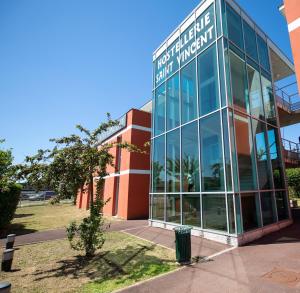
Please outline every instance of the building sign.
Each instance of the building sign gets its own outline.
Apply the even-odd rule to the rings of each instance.
[[[157,85],[164,81],[166,78],[176,71],[179,67],[185,64],[195,56],[197,52],[199,52],[203,50],[211,44],[216,38],[215,33],[215,24],[214,7],[212,4],[208,9],[197,18],[196,22],[194,22],[181,34],[179,39],[174,42],[167,48],[166,52],[161,55],[156,59],[155,64],[155,85]]]

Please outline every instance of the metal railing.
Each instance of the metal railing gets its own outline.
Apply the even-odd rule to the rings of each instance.
[[[297,82],[293,82],[291,83],[280,88],[279,88],[275,85],[276,96],[277,102],[278,103],[286,110],[290,112],[292,112],[300,110],[300,98],[299,94],[297,90]]]
[[[287,160],[292,161],[295,163],[300,163],[300,143],[293,142],[289,140],[285,139],[282,139],[283,152],[284,154],[285,159],[289,159]]]

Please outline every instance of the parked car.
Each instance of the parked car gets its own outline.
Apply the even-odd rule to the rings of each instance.
[[[40,192],[37,194],[29,197],[30,202],[31,201],[35,201],[46,200],[50,199],[56,195],[54,191],[42,191],[44,192]]]

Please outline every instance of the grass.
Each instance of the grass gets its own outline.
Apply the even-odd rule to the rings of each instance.
[[[88,215],[88,211],[79,209],[71,204],[64,204],[52,205],[48,205],[40,206],[33,206],[21,207],[17,209],[15,217],[10,227],[10,232],[18,235],[25,234],[33,232],[53,229],[62,228],[66,226],[73,220],[79,220]]]
[[[77,252],[70,249],[69,243],[65,240],[59,240],[24,246],[15,251],[15,255],[13,263],[14,272],[6,273],[0,272],[0,280],[6,280],[11,282],[13,287],[13,292],[20,293],[68,292],[72,293],[79,292],[87,293],[98,292],[104,293],[113,291],[171,270],[175,269],[176,267],[173,251],[150,243],[121,232],[110,232],[106,234],[107,239],[101,251],[98,251],[95,257],[87,259]]]

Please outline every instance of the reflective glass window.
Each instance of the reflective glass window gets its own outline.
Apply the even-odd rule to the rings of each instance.
[[[255,153],[253,147],[250,118],[246,116],[241,114],[235,113],[234,116],[235,131],[236,137],[236,149],[238,160],[239,179],[240,183],[240,189],[246,191],[256,189],[256,184],[255,161]]]
[[[199,176],[199,159],[198,136],[198,124],[195,120],[195,122],[189,124],[182,127],[182,157],[181,161],[182,167],[182,190],[185,192],[193,192],[200,191]]]
[[[231,74],[232,90],[232,95],[234,107],[238,110],[246,112],[249,110],[247,98],[246,91],[246,81],[245,62],[236,55],[234,53],[230,52],[230,70]]]
[[[230,234],[234,234],[235,232],[235,220],[234,203],[234,199],[232,194],[228,194],[230,195],[227,195],[228,213],[229,225],[229,232]]]
[[[179,38],[176,40],[168,47],[167,52],[167,56],[169,56],[167,63],[168,67],[167,77],[168,76],[170,76],[174,73],[179,69],[179,63],[178,61],[180,52],[179,39]]]
[[[200,199],[200,195],[198,194],[184,194],[183,197],[183,224],[188,225],[199,227],[201,226],[201,216]]]
[[[167,219],[166,220],[167,222],[178,223],[180,224],[181,222],[181,214],[180,195],[178,194],[168,194],[167,196],[166,211],[166,215]]]
[[[263,224],[264,226],[276,222],[276,213],[274,200],[273,196],[271,192],[264,192],[260,194],[261,202],[262,216],[263,220]]]
[[[230,152],[230,143],[229,138],[228,123],[228,119],[227,110],[223,108],[222,112],[223,132],[224,149],[225,163],[226,181],[227,185],[227,189],[228,191],[232,191],[232,180],[231,171]]]
[[[261,92],[260,76],[259,72],[252,67],[248,64],[247,65],[248,85],[248,90],[251,110],[251,114],[256,117],[263,120],[264,118],[264,111]]]
[[[276,190],[277,189],[284,188],[284,179],[282,161],[279,145],[280,142],[277,129],[269,125],[267,126],[268,132],[268,145],[269,155],[270,155],[273,174],[274,185]]]
[[[257,169],[259,181],[259,189],[263,190],[270,189],[272,188],[271,181],[272,171],[270,167],[269,157],[268,153],[267,140],[266,125],[262,122],[252,118],[253,133],[255,141],[256,147],[256,155]]]
[[[167,192],[175,192],[180,191],[180,142],[179,144],[180,138],[180,131],[181,130],[177,129],[167,133],[167,150],[166,157],[167,155],[166,162],[167,166],[166,170],[167,176]]]
[[[261,66],[266,70],[270,72],[270,68],[269,57],[267,44],[258,34],[257,37],[257,43],[258,47],[259,59]]]
[[[179,126],[180,121],[179,120],[179,76],[180,75],[176,74],[174,76],[167,81],[167,85],[166,110],[166,116],[167,130],[169,130],[178,126]]]
[[[242,214],[243,222],[243,231],[246,232],[250,230],[255,229],[261,226],[259,200],[258,194],[254,193],[250,193],[248,194],[242,194],[241,197]]]
[[[240,15],[233,10],[229,5],[225,5],[227,6],[226,13],[227,11],[227,17],[228,35],[229,39],[236,45],[240,48],[242,49],[244,48],[243,44],[243,40],[242,23]]]
[[[245,42],[245,50],[247,54],[257,62],[258,62],[258,57],[256,41],[256,34],[253,28],[245,21],[243,21],[244,34]]]
[[[203,194],[202,196],[203,214],[203,228],[206,229],[211,229],[223,231],[227,231],[227,223],[226,208],[226,204],[225,195],[223,194]]]
[[[216,46],[214,45],[202,53],[198,58],[198,66],[199,88],[199,96],[200,100],[199,107],[200,107],[199,111],[201,116],[213,111],[219,108],[219,99],[218,82],[216,50]]]
[[[267,122],[272,123],[270,124],[276,125],[276,118],[275,105],[273,92],[272,85],[271,81],[267,79],[262,75],[261,77],[262,87],[263,99],[264,103],[265,115]]]
[[[287,202],[287,195],[285,191],[276,191],[275,193],[277,210],[278,220],[284,220],[288,218],[289,218]]]
[[[164,192],[165,190],[165,136],[161,136],[153,140],[153,157],[152,168],[153,192]]]
[[[200,120],[201,156],[202,185],[202,191],[215,191],[224,190],[224,180],[223,163],[222,146],[221,133],[220,114],[221,113],[217,112]]]
[[[165,96],[166,92],[165,88],[165,84],[163,84],[155,90],[155,105],[154,120],[155,118],[154,125],[154,134],[155,136],[160,134],[164,132],[165,130]]]
[[[197,117],[197,103],[196,80],[196,65],[195,60],[194,60],[181,70],[181,104],[182,110],[181,108],[182,116],[182,123],[185,123],[194,119]]]
[[[164,195],[152,195],[152,219],[161,220],[159,221],[164,221]]]
[[[189,62],[196,54],[195,37],[196,32],[195,29],[195,23],[193,22],[181,35],[181,41],[180,39],[181,44],[180,59],[181,66],[183,66]],[[194,44],[192,47],[192,43],[194,42]]]

